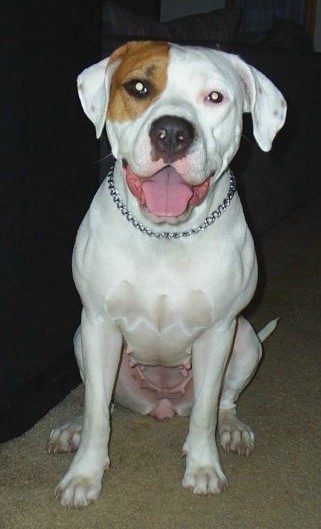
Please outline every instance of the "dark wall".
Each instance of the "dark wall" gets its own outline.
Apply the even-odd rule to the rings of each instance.
[[[52,403],[41,403],[49,398],[50,388],[37,387],[37,375],[49,368],[46,385],[55,385],[55,366],[68,350],[72,356],[72,336],[79,319],[80,309],[78,298],[72,281],[70,260],[76,231],[97,186],[97,145],[93,128],[83,113],[77,96],[76,77],[82,69],[100,58],[100,2],[78,3],[75,8],[59,7],[59,2],[19,1],[2,2],[0,8],[2,67],[1,99],[2,131],[1,147],[3,162],[0,173],[1,183],[0,227],[1,261],[0,265],[2,313],[1,322],[0,417],[6,424],[4,436],[8,437],[22,431],[30,425],[30,399],[37,399],[38,416]],[[65,378],[73,377],[74,363],[72,359],[70,372],[64,374]],[[60,372],[58,384],[64,384]]]

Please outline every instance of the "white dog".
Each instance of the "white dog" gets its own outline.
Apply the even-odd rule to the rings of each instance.
[[[251,112],[255,139],[264,151],[270,150],[273,139],[285,120],[286,104],[280,92],[264,75],[234,55],[197,47],[187,47],[161,42],[131,42],[116,50],[110,57],[85,70],[78,78],[78,90],[83,109],[95,126],[98,138],[106,127],[116,164],[98,191],[79,229],[73,255],[74,279],[83,304],[81,324],[75,336],[75,352],[85,387],[85,411],[83,420],[73,420],[52,432],[49,442],[49,452],[78,449],[69,469],[55,490],[63,505],[82,507],[99,497],[104,470],[109,466],[108,445],[110,426],[109,412],[112,398],[131,409],[161,419],[191,414],[189,431],[183,449],[186,459],[186,469],[182,484],[199,494],[218,493],[228,484],[221,468],[215,438],[217,431],[220,443],[225,450],[248,455],[255,444],[251,429],[236,417],[236,401],[255,372],[261,357],[261,341],[274,329],[274,323],[257,336],[247,321],[239,314],[252,298],[257,283],[257,263],[254,247],[228,165],[239,147],[243,112]]]

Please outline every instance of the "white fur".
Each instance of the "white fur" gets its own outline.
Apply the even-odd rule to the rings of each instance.
[[[239,314],[251,299],[256,288],[257,266],[254,247],[237,193],[223,216],[206,231],[183,240],[156,240],[140,233],[117,211],[105,181],[98,191],[79,229],[73,255],[73,270],[75,282],[83,303],[81,326],[77,340],[81,340],[78,358],[86,389],[84,424],[79,448],[69,469],[56,489],[63,505],[84,506],[99,496],[104,468],[108,466],[109,408],[121,354],[122,342],[126,340],[134,361],[148,365],[180,366],[192,359],[193,365],[194,399],[189,431],[183,449],[186,456],[186,470],[182,485],[202,494],[218,492],[226,486],[226,479],[221,468],[215,440],[216,428],[223,448],[247,455],[253,449],[254,437],[250,429],[238,420],[235,413],[236,400],[256,369],[261,356],[261,344],[250,325]],[[117,161],[113,178],[122,198],[137,218],[155,230],[182,231],[198,225],[225,198],[229,185],[228,166],[238,148],[242,129],[242,113],[251,110],[255,137],[263,150],[269,150],[275,135],[284,123],[286,107],[282,95],[265,76],[236,57],[220,52],[197,48],[187,48],[171,45],[167,87],[159,98],[137,120],[118,123],[107,122],[107,132]],[[162,160],[151,161],[149,130],[152,120],[167,114],[183,117],[193,123],[198,136],[189,154],[173,163],[177,171],[191,184],[200,184],[211,174],[216,172],[205,200],[195,208],[184,222],[155,225],[156,220],[143,215],[138,203],[127,188],[120,160],[124,157],[135,172],[144,177],[152,174],[163,166]],[[80,98],[85,112],[95,125],[98,137],[103,129],[108,103],[108,89],[115,65],[109,66],[106,60],[82,72],[78,80]],[[218,89],[225,96],[222,105],[212,105],[205,101],[206,94]]]

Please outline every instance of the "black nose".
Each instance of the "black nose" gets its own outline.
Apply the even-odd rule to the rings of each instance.
[[[183,118],[174,116],[162,116],[153,122],[151,126],[150,133],[151,142],[155,150],[155,155],[167,158],[176,158],[186,152],[192,143],[194,138],[194,129],[191,123]]]

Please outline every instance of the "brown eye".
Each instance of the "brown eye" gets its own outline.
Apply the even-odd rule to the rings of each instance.
[[[211,103],[216,103],[214,104],[220,103],[222,102],[224,98],[223,94],[218,91],[212,91],[207,97],[206,99]]]
[[[134,79],[130,81],[129,81],[124,84],[124,87],[129,94],[130,95],[137,98],[141,98],[145,97],[149,94],[151,90],[150,83],[146,81],[138,79]]]

